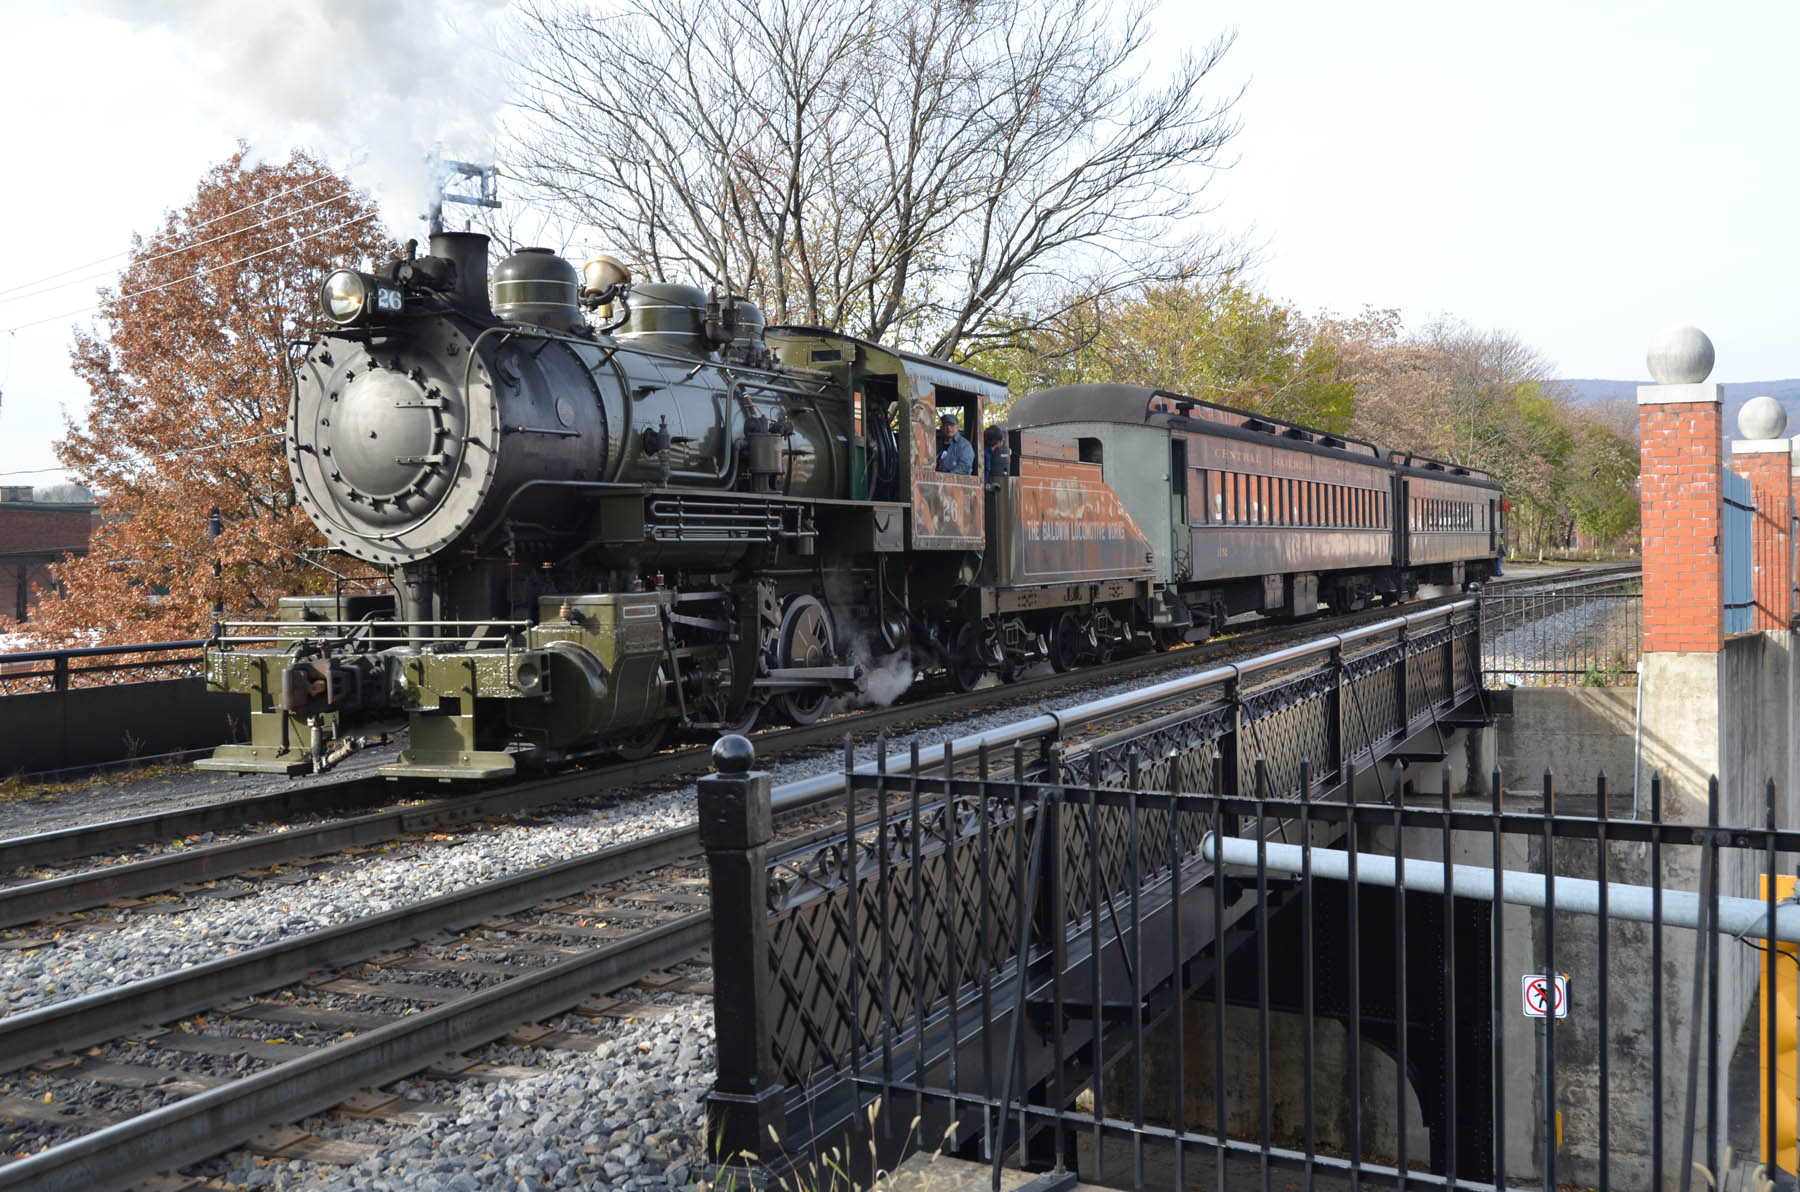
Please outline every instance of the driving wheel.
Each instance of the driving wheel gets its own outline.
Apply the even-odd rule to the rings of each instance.
[[[833,663],[835,652],[829,617],[820,601],[808,594],[791,598],[783,611],[771,660],[772,668],[781,668],[829,666]],[[828,687],[820,686],[784,690],[772,697],[768,704],[778,715],[797,726],[811,725],[822,715],[830,695]]]

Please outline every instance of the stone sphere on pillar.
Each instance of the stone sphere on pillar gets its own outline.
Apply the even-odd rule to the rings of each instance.
[[[1740,438],[1750,440],[1772,440],[1782,437],[1785,433],[1788,421],[1787,412],[1780,402],[1769,396],[1757,396],[1749,399],[1740,410],[1737,416],[1737,425]]]
[[[1658,385],[1697,384],[1706,380],[1714,365],[1714,348],[1708,337],[1696,327],[1681,325],[1662,330],[1651,341],[1647,355],[1648,369]]]

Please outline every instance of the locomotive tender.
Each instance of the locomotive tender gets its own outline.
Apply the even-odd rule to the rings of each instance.
[[[741,731],[761,715],[807,724],[837,698],[888,701],[922,668],[943,667],[961,687],[1047,659],[1060,670],[1142,641],[1201,640],[1239,610],[1298,616],[1409,596],[1420,582],[1477,583],[1493,569],[1503,502],[1489,477],[1151,389],[1087,385],[1029,394],[1015,406],[991,476],[937,472],[938,416],[953,411],[976,443],[1005,386],[966,368],[813,327],[767,327],[755,306],[683,285],[637,282],[605,256],[577,270],[545,249],[522,250],[488,273],[486,236],[439,232],[426,255],[395,261],[379,275],[337,270],[320,289],[331,330],[297,359],[286,449],[299,500],[333,547],[386,569],[393,593],[284,597],[276,621],[222,623],[205,655],[209,685],[251,696],[250,740],[196,764],[220,770],[296,773],[337,757],[353,725],[405,715],[411,741],[387,775],[478,779],[511,774],[521,756],[538,761],[653,750],[668,731]]]

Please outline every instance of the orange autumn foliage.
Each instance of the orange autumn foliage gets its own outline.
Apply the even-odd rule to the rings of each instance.
[[[244,147],[206,174],[189,204],[168,214],[154,237],[134,239],[131,258],[116,288],[103,290],[95,324],[76,333],[71,363],[93,394],[89,412],[55,447],[64,466],[100,491],[101,517],[87,556],[52,568],[64,594],[42,593],[28,629],[45,644],[168,640],[205,635],[218,600],[228,618],[270,619],[281,594],[332,589],[335,573],[366,574],[368,567],[324,551],[322,537],[297,505],[283,451],[291,388],[287,344],[320,330],[316,289],[330,268],[385,262],[394,250],[368,197],[303,151],[283,161],[250,165]],[[210,513],[220,510],[222,534],[209,536]]]

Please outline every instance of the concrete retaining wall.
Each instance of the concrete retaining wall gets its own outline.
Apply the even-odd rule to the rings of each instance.
[[[247,728],[249,709],[247,696],[208,692],[203,678],[190,677],[53,692],[30,693],[0,697],[0,776],[97,765],[184,750],[209,748],[238,738]]]

